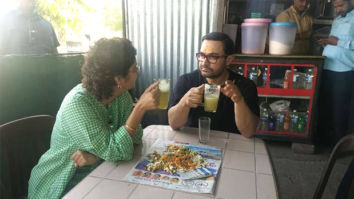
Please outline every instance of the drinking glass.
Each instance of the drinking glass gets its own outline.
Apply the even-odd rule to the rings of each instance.
[[[205,84],[204,97],[204,110],[208,112],[216,112],[217,109],[220,92],[220,85]]]
[[[198,119],[199,125],[199,142],[205,144],[209,141],[210,128],[211,120],[209,117],[201,117]]]
[[[156,80],[159,81],[159,87],[158,85],[160,92],[160,98],[158,108],[161,109],[166,109],[168,106],[170,90],[170,79],[160,79]]]

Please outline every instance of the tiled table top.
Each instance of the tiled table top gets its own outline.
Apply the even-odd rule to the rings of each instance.
[[[223,198],[242,199],[277,199],[278,196],[270,162],[264,143],[261,139],[255,138],[248,139],[238,134],[233,134],[217,131],[211,131],[210,140],[207,145],[215,146],[223,149],[223,159],[214,194],[197,194],[178,191],[145,185],[137,184],[124,181],[124,177],[153,143],[157,139],[178,141],[198,144],[198,129],[186,127],[178,131],[172,130],[169,126],[161,125],[151,125],[144,129],[143,144],[136,146],[133,159],[129,161],[120,161],[116,163],[108,162],[104,162],[92,172],[67,194],[63,197],[67,199],[90,198],[124,198],[135,199],[139,198],[170,199],[208,199],[212,198],[219,199]]]

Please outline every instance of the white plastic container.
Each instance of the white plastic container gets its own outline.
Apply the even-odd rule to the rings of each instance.
[[[286,55],[291,54],[293,46],[294,46],[295,38],[296,34],[297,26],[295,22],[276,22],[270,24],[269,37],[269,53],[273,55]]]
[[[266,40],[268,31],[268,27],[267,23],[258,23],[254,22],[256,23],[242,23],[241,26],[242,47],[242,53],[245,54],[264,54]]]
[[[247,18],[243,20],[245,21],[243,22],[248,23],[264,23],[268,24],[271,23],[272,19],[268,18]]]

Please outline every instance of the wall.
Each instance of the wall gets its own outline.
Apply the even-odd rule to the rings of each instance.
[[[133,92],[134,95],[140,95],[153,81],[153,79],[164,78],[171,78],[171,85],[174,85],[179,76],[197,69],[198,65],[195,55],[199,50],[202,36],[217,29],[217,23],[222,13],[220,9],[220,1],[216,0],[182,0],[176,1],[154,0],[126,0],[126,28],[127,38],[132,41],[137,50],[137,62],[141,67],[141,75],[136,84],[136,88]]]
[[[80,55],[65,55],[27,56],[0,56],[0,124],[13,120],[32,115],[41,114],[49,114],[55,116],[58,110],[62,100],[68,91],[77,84],[81,82],[80,68],[84,57]]]

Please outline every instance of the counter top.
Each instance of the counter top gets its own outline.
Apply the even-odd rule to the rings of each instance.
[[[305,55],[277,55],[261,54],[257,55],[245,54],[233,54],[235,55],[235,59],[240,58],[270,58],[275,59],[273,58],[288,59],[325,59],[325,56],[321,56]]]

